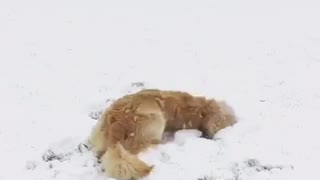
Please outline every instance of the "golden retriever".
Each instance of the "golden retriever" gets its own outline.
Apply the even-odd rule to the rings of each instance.
[[[197,129],[201,131],[205,137],[211,138],[220,130],[236,123],[233,109],[224,102],[218,102],[213,99],[209,99],[199,96],[193,96],[186,92],[174,91],[169,91],[154,89],[145,89],[132,94],[126,95],[120,98],[104,111],[90,135],[89,140],[96,154],[101,160],[101,164],[106,173],[111,177],[124,180],[132,179],[136,179],[147,176],[153,168],[153,166],[148,165],[137,157],[138,153],[149,147],[160,143],[164,132],[169,131],[173,132],[183,129]]]

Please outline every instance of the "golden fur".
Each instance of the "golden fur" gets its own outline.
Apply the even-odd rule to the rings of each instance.
[[[112,177],[123,180],[128,179],[137,179],[148,175],[153,167],[138,159],[137,154],[147,148],[153,145],[160,144],[164,131],[176,131],[182,129],[197,129],[201,131],[205,137],[211,138],[220,130],[228,126],[232,126],[236,122],[232,108],[228,106],[225,102],[218,102],[213,99],[206,99],[205,97],[193,96],[185,92],[173,91],[165,91],[154,89],[146,89],[133,94],[126,95],[114,102],[102,115],[90,136],[89,140],[94,150],[102,162],[102,166],[107,174]]]

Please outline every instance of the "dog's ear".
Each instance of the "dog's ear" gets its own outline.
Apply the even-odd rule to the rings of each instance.
[[[164,109],[165,107],[165,105],[164,100],[163,100],[160,98],[156,97],[155,100],[157,104],[158,104],[161,109]]]
[[[220,112],[220,107],[218,103],[215,99],[208,99],[207,101],[206,99],[206,104],[205,108],[206,107],[205,109],[208,111],[213,112],[211,113],[216,113]]]

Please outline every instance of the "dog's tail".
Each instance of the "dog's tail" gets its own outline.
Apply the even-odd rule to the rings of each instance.
[[[102,160],[102,167],[103,165],[105,171],[110,177],[118,179],[136,179],[141,178],[148,175],[151,171],[153,168],[153,166],[150,166],[145,163],[138,158],[137,155],[132,154],[126,150],[123,147],[119,142],[107,149],[101,160]]]

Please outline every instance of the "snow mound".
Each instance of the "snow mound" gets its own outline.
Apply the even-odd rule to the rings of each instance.
[[[140,158],[149,164],[155,165],[155,168],[148,177],[144,178],[146,180],[151,180],[172,179],[181,180],[185,179],[190,180],[199,179],[203,180],[216,179],[243,179],[258,177],[261,179],[267,179],[274,175],[280,175],[285,171],[293,170],[291,166],[276,164],[263,164],[257,159],[253,159],[243,158],[235,161],[228,157],[231,155],[227,150],[230,142],[225,141],[223,137],[217,140],[201,138],[201,132],[197,130],[180,130],[173,134],[173,139],[155,147],[151,148],[139,154]],[[108,178],[103,172],[99,163],[90,149],[86,141],[79,138],[65,138],[58,142],[51,144],[48,149],[42,156],[42,161],[37,161],[33,160],[26,162],[26,167],[29,171],[29,175],[36,179],[53,179],[57,180],[70,179],[81,179],[85,180],[94,179],[104,179]]]

